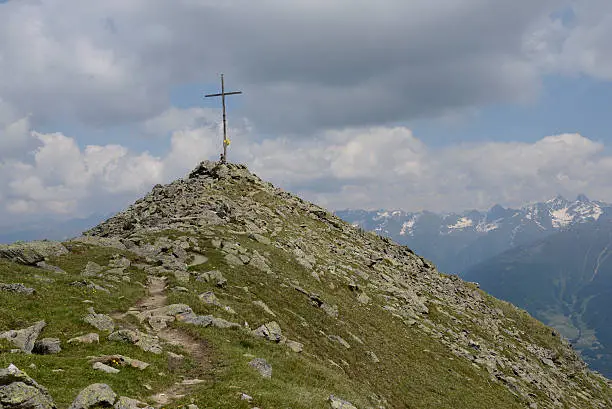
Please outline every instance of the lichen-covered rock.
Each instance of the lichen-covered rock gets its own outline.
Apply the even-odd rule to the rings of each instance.
[[[47,354],[56,354],[61,352],[61,343],[60,339],[56,338],[44,338],[44,339],[36,341],[33,348],[32,352],[36,354],[46,355]]]
[[[37,383],[24,372],[18,369],[15,365],[11,364],[8,368],[4,368],[0,369],[0,408],[15,409],[55,409],[56,406],[46,389]]]
[[[268,379],[272,377],[272,367],[265,359],[261,358],[255,358],[249,362],[249,366],[253,367],[255,369],[259,372],[261,376]]]
[[[80,392],[70,406],[69,409],[87,409],[100,406],[105,407],[109,407],[113,405],[117,399],[117,396],[110,386],[105,384],[97,383],[88,386]]]
[[[331,395],[328,400],[332,409],[357,409],[353,404],[349,402],[339,398],[333,395]]]
[[[91,333],[84,335],[70,339],[67,342],[70,344],[79,343],[90,344],[96,342],[94,343],[99,343],[99,335],[96,333]]]
[[[134,331],[126,329],[122,329],[112,333],[108,337],[109,341],[114,341],[127,343],[136,345],[144,351],[159,354],[163,352],[159,338],[156,336],[141,332],[142,331]]]
[[[110,374],[116,374],[120,372],[120,370],[116,368],[114,368],[110,366],[100,362],[94,362],[91,367],[95,370],[103,372]]]
[[[21,264],[30,265],[35,265],[49,257],[62,255],[68,253],[68,250],[59,242],[43,240],[44,241],[20,242],[7,245],[5,244],[0,244],[0,258],[4,258]]]
[[[89,314],[84,317],[84,321],[88,323],[96,328],[101,331],[113,331],[115,325],[113,319],[108,315],[96,313],[92,306],[88,310]]]
[[[11,330],[1,333],[0,334],[0,339],[5,339],[9,341],[24,352],[30,354],[33,349],[37,338],[42,330],[46,325],[45,321],[40,321],[27,328],[19,330]]]
[[[114,409],[154,409],[143,402],[130,398],[122,396],[118,398],[114,406]]]
[[[276,321],[272,321],[261,326],[254,330],[252,333],[256,336],[262,337],[270,341],[277,343],[281,341],[282,337],[282,331],[279,325]]]
[[[0,283],[0,291],[9,292],[27,295],[31,295],[35,293],[35,289],[34,288],[26,287],[24,284],[20,283],[12,283],[10,284]]]

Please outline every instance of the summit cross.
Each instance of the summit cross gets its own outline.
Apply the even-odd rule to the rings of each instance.
[[[227,160],[227,147],[230,142],[227,136],[226,106],[225,97],[231,95],[242,94],[242,91],[230,92],[225,92],[224,80],[224,76],[225,75],[221,74],[221,93],[205,95],[205,98],[210,97],[222,97],[223,119],[223,153],[221,156],[221,162],[226,164]]]

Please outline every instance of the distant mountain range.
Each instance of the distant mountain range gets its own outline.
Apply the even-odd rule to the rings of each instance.
[[[608,219],[612,214],[612,205],[598,201],[591,201],[584,195],[579,195],[573,202],[559,196],[547,201],[524,206],[519,209],[505,208],[497,204],[487,211],[478,211],[474,210],[457,213],[438,214],[426,211],[420,212],[407,212],[399,210],[343,210],[334,213],[349,223],[391,238],[397,242],[406,245],[435,263],[441,271],[460,274],[476,264],[516,246],[537,240],[579,224]]]
[[[27,241],[47,239],[52,240],[65,240],[79,235],[84,231],[98,224],[113,214],[100,214],[96,213],[86,218],[78,218],[60,221],[48,220],[29,223],[25,225],[11,226],[0,226],[0,243],[8,244],[17,241]]]
[[[542,321],[554,327],[567,337],[582,354],[583,358],[595,369],[612,379],[612,256],[612,220],[601,220],[597,222],[578,224],[569,229],[528,244],[516,247],[475,266],[464,273],[464,279],[477,282],[486,292],[520,306]]]

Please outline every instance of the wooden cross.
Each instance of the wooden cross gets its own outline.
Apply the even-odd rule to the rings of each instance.
[[[227,130],[226,111],[226,107],[225,96],[231,95],[242,94],[242,91],[232,92],[225,92],[224,81],[224,76],[225,75],[221,74],[221,93],[204,95],[207,97],[217,97],[222,96],[223,118],[223,153],[221,157],[221,162],[226,164],[227,160],[227,147],[229,144],[229,139],[227,139]]]

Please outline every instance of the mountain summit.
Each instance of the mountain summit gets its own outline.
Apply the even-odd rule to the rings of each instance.
[[[48,403],[36,407],[48,409],[50,396],[59,405],[83,408],[96,406],[141,407],[147,404],[168,408],[192,405],[221,408],[555,408],[559,407],[604,408],[612,406],[610,382],[589,370],[565,339],[511,304],[499,301],[455,276],[440,274],[430,262],[386,238],[355,228],[322,208],[264,182],[241,165],[202,162],[188,177],[158,187],[126,209],[73,241],[62,243],[43,242],[0,247],[0,278],[8,287],[0,287],[0,340],[11,344],[0,350],[0,391],[0,408],[7,390],[22,382]]]

